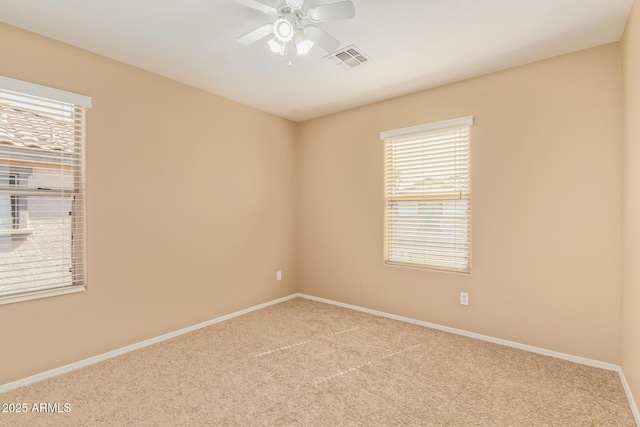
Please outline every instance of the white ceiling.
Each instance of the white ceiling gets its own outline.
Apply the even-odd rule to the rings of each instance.
[[[354,44],[373,60],[369,63],[347,70],[324,58],[325,52],[316,47],[307,56],[295,57],[291,68],[262,42],[246,47],[236,43],[236,38],[275,18],[228,0],[0,0],[0,20],[5,22],[156,73],[295,121],[301,121],[377,101],[565,53],[620,40],[633,0],[355,0],[356,19],[317,24],[342,42],[341,47]],[[315,0],[315,4],[331,3],[337,0]]]

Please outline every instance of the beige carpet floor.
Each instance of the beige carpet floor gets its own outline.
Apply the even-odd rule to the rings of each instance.
[[[617,373],[593,368],[304,299],[297,298],[81,369],[0,395],[0,403],[27,403],[30,412],[34,403],[58,403],[61,411],[67,402],[70,413],[0,413],[0,426],[386,426],[635,426],[632,415]]]

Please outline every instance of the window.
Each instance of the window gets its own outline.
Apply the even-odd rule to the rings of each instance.
[[[384,132],[380,136],[385,144],[385,264],[470,273],[470,127],[473,123],[473,116],[430,124]]]
[[[0,237],[4,234],[5,236],[10,234],[13,236],[25,236],[29,234],[33,231],[29,226],[28,219],[28,214],[25,201],[23,197],[16,195],[0,193]],[[0,188],[18,188],[26,177],[30,174],[30,169],[24,168],[13,168],[4,167],[0,162]]]
[[[0,230],[15,229],[14,218],[14,197],[9,194],[0,194]],[[0,188],[11,187],[15,181],[15,176],[7,172],[0,172]]]
[[[85,107],[90,107],[91,98],[7,78],[0,76],[0,304],[84,290],[84,179],[83,168]]]

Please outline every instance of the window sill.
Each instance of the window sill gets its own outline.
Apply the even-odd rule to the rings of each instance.
[[[86,287],[82,285],[77,285],[64,288],[50,289],[41,291],[31,292],[27,294],[19,294],[10,296],[0,297],[0,305],[36,299],[51,297],[86,291]]]
[[[399,261],[385,260],[385,266],[406,268],[425,271],[429,271],[447,273],[471,275],[471,270],[470,266],[464,268],[460,268],[445,266],[441,266],[426,264],[422,264]]]
[[[0,229],[0,237],[9,237],[22,238],[26,238],[33,233],[34,229],[32,228],[25,228],[23,229]]]

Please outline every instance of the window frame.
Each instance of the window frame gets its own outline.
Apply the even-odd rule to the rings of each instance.
[[[471,127],[474,122],[473,115],[460,118],[382,132],[379,137],[384,143],[384,265],[452,273],[471,274]],[[448,160],[454,159],[455,172],[444,177],[454,179],[444,180],[441,171],[436,172],[436,167],[427,165],[443,161],[427,147],[430,139],[438,135],[449,135],[453,140],[447,148],[455,150],[453,156],[448,156]],[[402,144],[419,144],[424,140],[422,150],[416,150],[416,154],[407,154],[406,148],[400,155]],[[408,179],[402,175],[417,174],[421,179],[407,186]],[[434,214],[433,209],[441,209],[443,214]],[[464,137],[454,137],[456,132],[461,132]],[[442,181],[442,191],[436,190]],[[458,152],[458,145],[466,149]],[[397,243],[404,240],[412,243]],[[464,239],[459,239],[459,235],[465,235]],[[416,173],[416,163],[420,165]],[[458,162],[466,167],[459,167]]]

